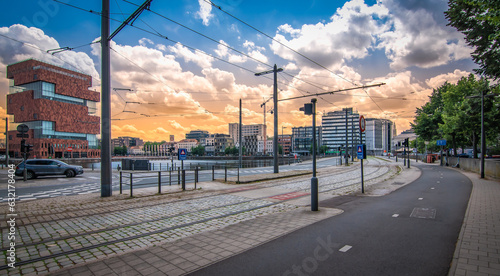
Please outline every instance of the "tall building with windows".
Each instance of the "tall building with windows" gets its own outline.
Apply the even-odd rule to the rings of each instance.
[[[100,93],[88,89],[92,84],[92,76],[32,59],[7,66],[7,77],[10,81],[9,93],[7,97],[7,113],[9,117],[9,130],[8,134],[10,155],[16,157],[20,157],[20,144],[21,138],[16,137],[18,124],[26,124],[30,129],[28,134],[30,138],[25,138],[27,144],[33,144],[33,151],[30,157],[43,158],[71,158],[100,157],[97,136],[100,132],[100,118],[95,115],[97,111],[96,105],[100,100]]]
[[[266,140],[266,125],[262,124],[252,124],[250,125],[243,125],[242,128],[242,137],[247,136],[256,136],[254,135],[260,136],[265,138],[262,139]],[[233,138],[235,145],[239,145],[239,124],[237,123],[230,123],[229,126],[229,134],[231,138]]]
[[[298,153],[304,155],[309,155],[312,144],[313,138],[313,132],[312,134],[313,126],[307,127],[296,127],[292,128],[292,153]],[[321,145],[322,138],[322,131],[320,126],[316,126],[316,138],[318,149]]]
[[[191,131],[185,135],[186,139],[195,139],[199,142],[201,142],[202,139],[205,138],[209,137],[209,132],[204,130],[193,130]]]
[[[365,129],[366,139],[367,153],[371,155],[384,155],[391,152],[393,143],[392,142],[393,138],[397,135],[396,130],[395,124],[391,121],[386,119],[381,119],[367,118],[366,121],[366,131]]]
[[[335,111],[326,113],[322,117],[322,145],[327,146],[327,153],[339,153],[339,147],[343,152],[347,143],[348,146],[348,152],[351,153],[353,149],[355,149],[356,145],[360,143],[359,121],[360,115],[351,108],[343,108],[342,111]],[[366,141],[364,137],[362,141]]]

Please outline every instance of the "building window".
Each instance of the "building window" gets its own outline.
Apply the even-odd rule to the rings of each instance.
[[[9,135],[9,140],[12,140],[12,135]]]
[[[38,119],[38,114],[36,113],[34,113],[33,116],[34,119]]]
[[[36,80],[38,79],[37,74],[34,74],[33,79]]]
[[[21,106],[20,109],[22,111],[24,111],[24,106]]]

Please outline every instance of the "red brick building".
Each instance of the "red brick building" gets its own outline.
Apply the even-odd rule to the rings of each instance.
[[[92,77],[88,75],[32,59],[24,61],[7,66],[7,78],[11,80],[7,102],[7,114],[12,115],[9,119],[9,130],[8,134],[10,157],[21,157],[20,148],[21,138],[16,137],[18,124],[26,124],[29,128],[29,138],[25,138],[27,144],[33,144],[33,151],[30,157],[43,158],[71,158],[100,157],[100,152],[96,135],[100,133],[100,118],[96,115],[96,103],[100,101],[100,93],[88,89],[92,84]]]

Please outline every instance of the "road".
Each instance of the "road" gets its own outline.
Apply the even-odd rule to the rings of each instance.
[[[472,184],[468,178],[456,171],[439,166],[417,165],[422,171],[421,177],[412,183],[388,195],[379,197],[345,196],[320,202],[320,208],[339,208],[345,211],[342,214],[312,225],[195,272],[191,275],[374,275],[447,275],[457,239],[470,195]]]
[[[23,182],[21,177],[15,177],[17,183],[16,188],[16,192],[20,200],[29,200],[69,195],[85,194],[92,193],[100,193],[100,171],[87,171],[82,175],[71,178],[67,178],[63,176],[53,176],[41,177]],[[273,173],[273,167],[261,167],[257,168],[245,168],[240,170],[240,175],[251,175],[269,173]],[[135,179],[134,184],[141,188],[157,186],[157,175],[145,178],[139,178]],[[289,165],[284,165],[280,166],[280,171],[297,170],[311,170],[311,162],[305,162]],[[322,168],[332,166],[336,166],[338,162],[338,158],[326,158],[318,160],[318,168]],[[113,171],[113,191],[119,191],[119,172]],[[0,202],[7,202],[7,193],[6,186],[0,187]],[[199,182],[208,181],[212,181],[211,171],[207,173],[200,174]],[[0,176],[0,183],[7,183],[7,170],[2,170]],[[222,170],[218,172],[217,178],[224,178],[224,172]],[[235,176],[235,170],[229,176]],[[187,183],[194,181],[187,179]],[[163,184],[168,186],[168,183]]]

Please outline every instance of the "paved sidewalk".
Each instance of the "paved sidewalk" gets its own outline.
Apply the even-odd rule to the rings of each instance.
[[[500,181],[496,180],[487,180],[479,178],[478,174],[461,171],[473,182],[473,187],[467,210],[457,244],[449,275],[500,275]]]

